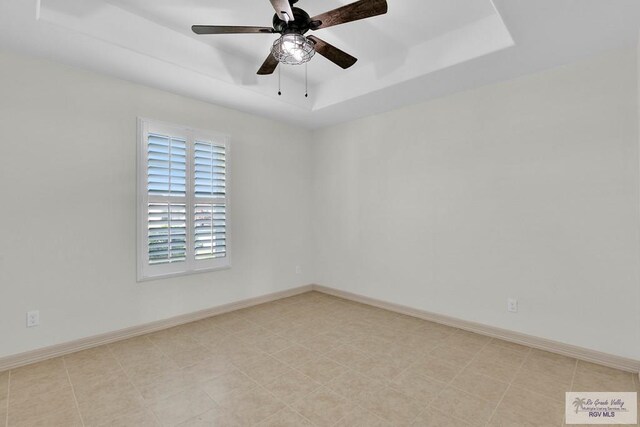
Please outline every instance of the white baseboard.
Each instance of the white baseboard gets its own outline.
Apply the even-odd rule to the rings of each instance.
[[[581,360],[599,364],[613,368],[635,373],[640,373],[640,361],[563,343],[486,325],[451,317],[380,300],[320,285],[312,285],[313,290],[368,305],[442,324],[515,343],[575,358]]]
[[[446,325],[488,336],[598,364],[639,374],[640,382],[640,361],[533,336],[429,312],[360,295],[319,285],[309,285],[247,299],[183,315],[64,343],[0,358],[0,372],[94,347],[150,333],[213,316],[284,298],[313,290],[342,298]]]
[[[83,350],[150,333],[203,319],[209,317],[257,305],[311,291],[312,285],[304,286],[247,299],[191,313],[170,318],[97,335],[26,352],[0,358],[0,372]]]

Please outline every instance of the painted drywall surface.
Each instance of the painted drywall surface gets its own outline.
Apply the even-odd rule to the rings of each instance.
[[[318,283],[379,299],[632,358],[640,359],[639,296],[638,95],[635,51],[610,52],[587,61],[322,130],[314,133],[314,220]],[[508,296],[519,299],[519,312],[513,315],[505,310]]]
[[[637,55],[636,69],[637,67],[638,97],[637,101],[638,103],[638,119],[639,141],[639,148],[640,146],[640,31],[639,31],[637,48],[636,57]],[[638,346],[640,346],[640,284],[638,287],[636,310],[637,308],[637,324],[639,333],[638,342],[639,342]],[[639,149],[638,161],[640,166],[640,151]],[[640,217],[638,220],[638,225],[640,228]],[[640,372],[639,374],[639,381],[640,379]],[[638,191],[640,192],[640,187]]]
[[[311,163],[308,131],[99,75],[6,53],[0,53],[0,204],[0,338],[0,357],[75,339],[312,283],[314,275],[310,249]],[[231,216],[233,231],[233,267],[227,270],[137,284],[136,278],[136,117],[139,116],[226,133],[232,136]],[[41,324],[38,328],[25,328],[25,312],[39,308]],[[296,265],[302,266],[302,274],[296,274]]]
[[[0,54],[0,126],[3,152],[0,158],[0,232],[0,337],[1,356],[117,329],[313,282],[416,307],[639,359],[640,291],[638,284],[638,198],[636,65],[633,52],[619,52],[579,64],[316,132],[313,153],[305,142],[305,131],[132,84],[6,53]],[[229,133],[233,136],[233,185],[234,265],[231,270],[139,284],[135,282],[135,119],[137,115]],[[40,308],[42,325],[26,330],[25,311]],[[519,298],[520,311],[516,316],[505,313],[507,295]],[[303,274],[295,275],[295,265],[303,266]],[[311,224],[315,246],[309,247]],[[310,165],[315,171],[311,187]]]

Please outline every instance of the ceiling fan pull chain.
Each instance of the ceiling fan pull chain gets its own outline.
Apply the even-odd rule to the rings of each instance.
[[[281,68],[283,67],[278,67],[278,95],[281,96]]]
[[[308,98],[308,63],[309,62],[305,63],[305,98]]]

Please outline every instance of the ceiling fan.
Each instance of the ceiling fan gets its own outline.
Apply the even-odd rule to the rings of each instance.
[[[312,35],[304,36],[309,30],[313,31],[367,18],[387,13],[388,8],[386,0],[360,0],[313,17],[303,10],[292,6],[299,0],[269,0],[277,13],[273,16],[273,27],[237,26],[219,26],[197,25],[192,26],[192,30],[198,35],[215,34],[281,34],[280,38],[275,41],[267,58],[260,68],[257,74],[262,75],[272,74],[280,63],[296,65],[308,62],[316,52],[344,69],[348,68],[355,64],[356,58]]]

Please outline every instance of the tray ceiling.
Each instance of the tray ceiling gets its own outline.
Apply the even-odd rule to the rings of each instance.
[[[351,69],[343,70],[318,55],[309,63],[309,99],[304,98],[304,66],[282,66],[283,97],[277,95],[277,74],[257,77],[256,72],[277,35],[247,35],[197,36],[190,31],[191,24],[240,25],[270,26],[273,10],[268,0],[239,0],[224,3],[200,0],[4,0],[0,6],[0,46],[57,60],[222,105],[312,128],[332,124],[565,63],[605,49],[631,45],[636,41],[640,15],[640,5],[634,0],[582,0],[578,2],[569,0],[389,0],[389,14],[318,31],[316,35],[357,57],[359,61]],[[350,2],[346,0],[301,0],[295,5],[314,15]]]

